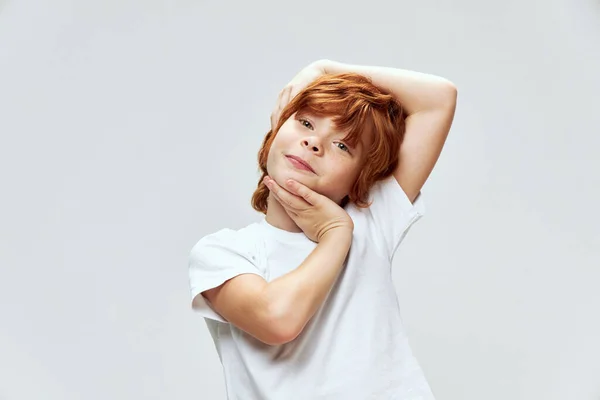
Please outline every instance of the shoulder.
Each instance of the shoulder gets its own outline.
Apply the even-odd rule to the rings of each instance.
[[[421,193],[416,198],[413,203],[400,185],[393,175],[375,183],[369,192],[369,206],[365,208],[360,208],[353,204],[347,206],[346,210],[355,223],[354,231],[358,239],[366,241],[381,249],[384,253],[390,259],[412,225],[425,214],[425,206]]]
[[[224,228],[216,232],[208,234],[204,236],[200,239],[197,242],[192,248],[190,253],[197,253],[203,251],[205,248],[215,246],[227,246],[235,242],[236,236],[237,231],[228,228]]]
[[[257,224],[254,223],[239,229],[224,228],[220,230],[202,237],[192,248],[189,255],[190,260],[197,259],[204,259],[208,257],[215,256],[226,253],[234,253],[240,255],[247,255],[253,251],[257,237]]]
[[[422,193],[419,192],[413,202],[394,176],[391,175],[374,183],[369,191],[368,198],[369,206],[365,208],[360,208],[353,204],[349,204],[346,208],[347,212],[352,215],[364,214],[383,213],[406,215],[424,215],[426,211]]]
[[[248,238],[252,237],[256,234],[258,227],[258,223],[253,223],[238,229],[224,228],[204,236],[194,245],[193,249],[206,245],[215,244],[228,244],[243,241]]]
[[[385,201],[389,202],[392,207],[398,211],[410,213],[413,212],[424,214],[425,212],[423,197],[421,192],[417,193],[412,201],[406,190],[401,185],[394,175],[391,175],[375,183],[370,193],[370,201],[375,202],[380,202]]]

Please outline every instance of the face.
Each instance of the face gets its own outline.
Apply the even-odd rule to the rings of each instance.
[[[369,144],[369,138],[363,137],[356,146],[352,147],[343,140],[347,133],[337,130],[330,117],[320,117],[306,113],[295,113],[283,124],[274,139],[268,155],[267,168],[270,177],[274,179],[282,187],[287,179],[294,179],[315,191],[329,198],[339,204],[350,191],[355,182],[364,163],[365,154]]]

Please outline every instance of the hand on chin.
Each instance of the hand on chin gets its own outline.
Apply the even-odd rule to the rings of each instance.
[[[278,185],[285,189],[286,185],[286,181],[289,179],[296,181],[302,184],[312,190],[320,194],[323,194],[315,184],[313,180],[309,179],[301,173],[294,173],[294,171],[286,171],[284,172],[276,173],[270,176],[276,181]]]

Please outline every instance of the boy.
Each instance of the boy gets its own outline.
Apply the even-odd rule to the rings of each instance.
[[[420,192],[440,154],[453,119],[457,94],[454,85],[443,78],[392,68],[354,66],[321,59],[305,68],[283,89],[271,118],[272,128],[266,136],[258,156],[262,176],[252,200],[253,207],[266,215],[264,219],[239,230],[224,229],[201,239],[190,252],[190,278],[193,306],[206,320],[224,369],[228,398],[245,400],[342,399],[414,399],[433,399],[433,394],[409,345],[402,324],[390,269],[394,253],[410,228],[425,212]]]

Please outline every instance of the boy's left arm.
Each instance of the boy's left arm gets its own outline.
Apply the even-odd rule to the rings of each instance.
[[[392,93],[400,103],[407,114],[405,134],[400,150],[398,166],[394,172],[394,176],[411,201],[415,200],[433,169],[440,155],[450,129],[454,116],[457,97],[457,90],[453,83],[444,78],[428,74],[412,71],[386,67],[350,65],[328,60],[322,60],[318,62],[326,73],[333,74],[351,72],[359,73],[370,78],[374,84]]]

